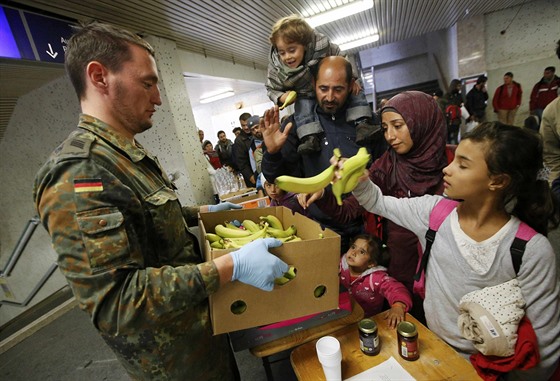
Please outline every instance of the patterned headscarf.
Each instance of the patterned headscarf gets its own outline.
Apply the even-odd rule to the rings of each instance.
[[[406,91],[391,98],[380,112],[394,111],[402,116],[408,128],[414,145],[408,153],[399,155],[391,148],[370,166],[370,179],[380,187],[384,194],[401,198],[429,194],[441,193],[442,179],[442,169],[447,165],[446,146],[446,126],[444,116],[436,101],[430,95],[417,91]]]

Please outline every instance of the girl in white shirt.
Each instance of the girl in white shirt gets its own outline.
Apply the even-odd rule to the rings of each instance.
[[[503,283],[516,277],[510,253],[510,248],[521,219],[538,232],[527,244],[517,277],[526,303],[526,315],[532,324],[538,340],[541,362],[535,368],[525,371],[512,371],[505,378],[509,380],[548,380],[558,365],[560,354],[560,284],[558,279],[555,253],[546,236],[550,228],[558,227],[560,219],[558,202],[551,192],[544,174],[541,139],[533,131],[495,122],[481,124],[464,137],[457,148],[453,162],[443,169],[445,196],[461,201],[456,208],[444,221],[436,234],[426,272],[426,297],[424,303],[428,327],[459,352],[466,356],[477,352],[472,343],[461,335],[457,325],[459,299],[467,293]],[[396,198],[382,195],[378,187],[364,177],[364,181],[354,190],[354,194],[361,205],[370,212],[384,216],[415,233],[424,249],[430,213],[435,205],[442,197],[429,195],[415,198]]]

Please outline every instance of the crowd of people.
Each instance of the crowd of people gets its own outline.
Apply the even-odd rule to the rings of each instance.
[[[392,329],[410,313],[466,358],[478,351],[458,328],[459,302],[466,294],[516,280],[523,298],[524,314],[536,336],[537,365],[531,369],[507,368],[507,379],[548,380],[558,367],[560,352],[560,294],[555,253],[546,235],[560,223],[560,204],[551,187],[560,170],[547,177],[546,166],[560,163],[547,143],[558,137],[559,98],[553,96],[554,68],[548,68],[531,95],[531,112],[540,117],[544,143],[536,132],[512,125],[523,92],[509,71],[491,101],[499,121],[486,121],[487,78],[482,75],[463,101],[460,81],[452,81],[448,92],[437,99],[419,91],[405,91],[385,101],[377,116],[370,111],[352,65],[328,38],[312,29],[303,19],[293,16],[280,19],[272,28],[267,90],[275,105],[262,115],[241,114],[234,142],[219,130],[215,147],[198,129],[200,143],[210,168],[230,167],[243,175],[246,186],[258,188],[271,199],[271,205],[284,205],[341,234],[340,282],[370,316],[381,311]],[[227,336],[212,334],[208,310],[208,296],[235,280],[271,292],[275,279],[288,270],[288,265],[268,251],[283,242],[273,238],[260,239],[211,261],[203,260],[196,239],[187,228],[199,213],[239,208],[231,203],[187,207],[180,205],[172,182],[158,162],[137,140],[137,135],[153,127],[152,117],[161,101],[158,85],[158,72],[152,47],[137,35],[113,26],[94,22],[80,28],[68,42],[65,66],[82,107],[77,128],[50,156],[36,176],[33,193],[36,208],[58,254],[58,263],[82,309],[89,313],[92,322],[133,379],[194,379],[239,380],[239,374]],[[345,194],[339,206],[329,186],[313,194],[295,194],[279,190],[274,181],[280,175],[311,177],[333,164],[337,169],[331,182],[336,182],[345,159],[356,154],[360,147],[366,147],[371,156],[368,170],[352,193]],[[431,252],[425,268],[424,295],[415,294],[417,264],[428,244],[426,234],[434,207],[444,199],[456,200],[430,244]],[[478,125],[463,136],[459,136],[460,123],[450,119],[451,106],[464,106]],[[521,225],[534,232],[523,245],[519,269],[510,253]],[[286,102],[288,90],[298,92],[294,113],[281,122],[279,108]],[[334,157],[334,148],[339,148],[343,158]]]

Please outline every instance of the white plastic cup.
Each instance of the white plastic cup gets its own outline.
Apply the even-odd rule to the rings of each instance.
[[[341,370],[341,365],[342,355],[339,341],[335,337],[329,336],[324,336],[317,341],[316,346],[317,355],[323,369],[327,381],[342,381]]]

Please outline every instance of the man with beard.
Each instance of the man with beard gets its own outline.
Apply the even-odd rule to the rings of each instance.
[[[136,35],[106,24],[92,23],[81,28],[69,39],[65,61],[66,69],[78,96],[82,111],[77,128],[53,153],[37,174],[33,194],[36,208],[57,252],[59,268],[66,277],[80,308],[88,312],[92,322],[133,380],[240,380],[231,347],[225,335],[212,335],[207,298],[234,279],[270,292],[273,288],[274,280],[288,270],[287,264],[268,252],[268,247],[280,246],[281,241],[273,239],[260,239],[212,261],[203,262],[196,239],[187,231],[186,221],[199,211],[180,206],[174,185],[154,157],[134,137],[151,128],[153,115],[162,103],[158,84],[159,78],[152,47]],[[200,207],[201,211],[231,209],[225,204]]]
[[[354,125],[346,121],[346,111],[349,95],[353,86],[352,67],[349,61],[340,56],[331,56],[321,59],[313,73],[315,91],[317,102],[315,110],[324,131],[320,142],[322,149],[311,154],[298,156],[297,149],[300,142],[295,131],[293,119],[289,118],[283,128],[280,127],[278,106],[265,112],[265,124],[263,135],[266,148],[262,163],[262,170],[266,179],[272,182],[280,175],[288,175],[300,177],[311,177],[321,172],[330,165],[329,160],[333,155],[333,148],[339,148],[343,157],[349,157],[355,155],[360,147],[355,143],[356,129]],[[312,204],[309,209],[309,216],[342,235],[342,246],[345,250],[350,238],[363,231],[363,222],[360,217],[344,224],[337,223]],[[368,147],[373,160],[380,156],[385,147],[385,140]]]

